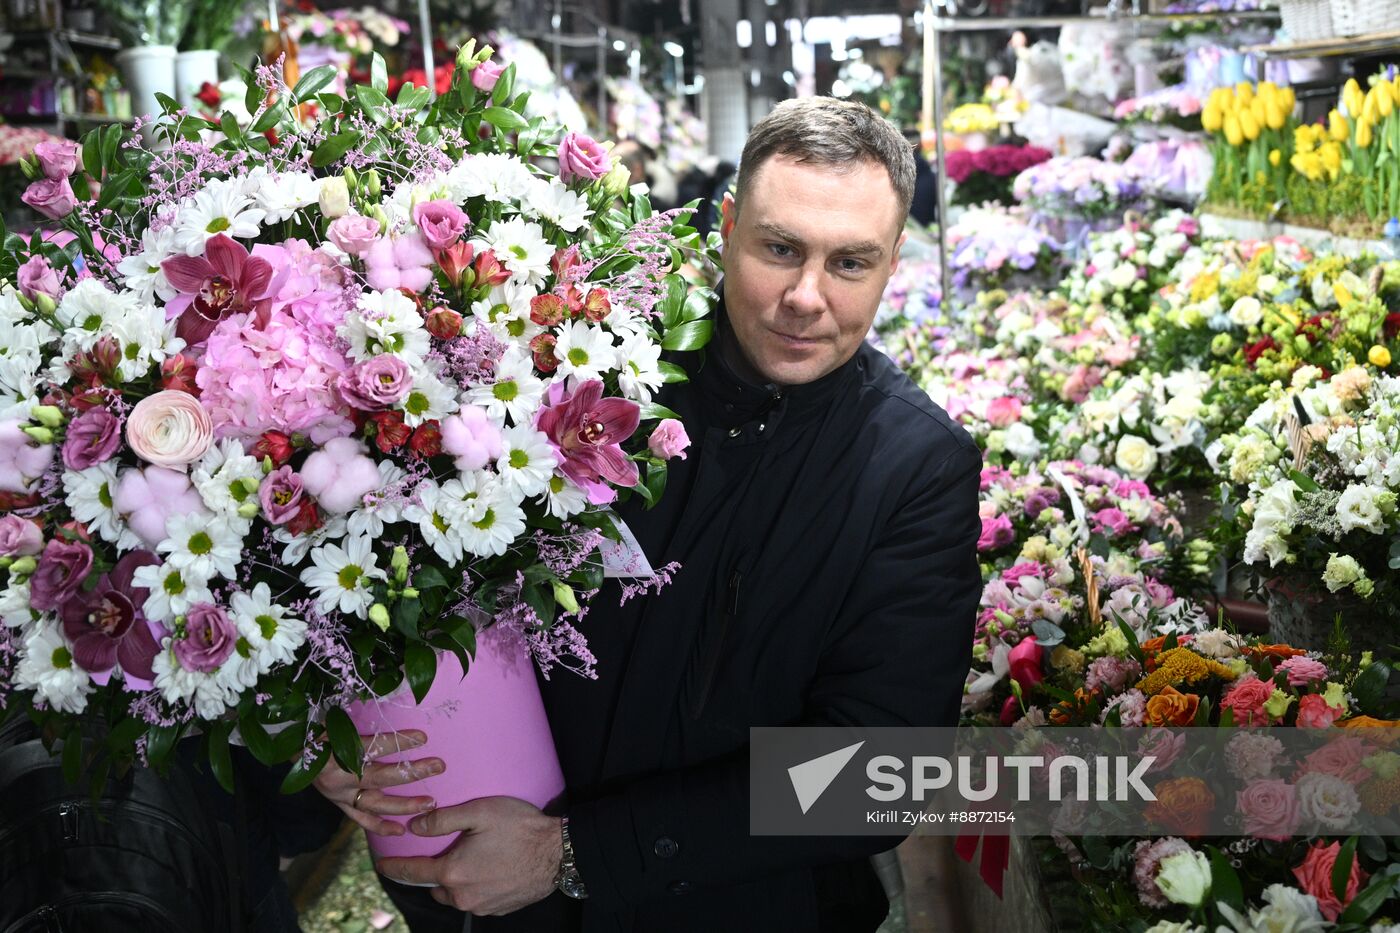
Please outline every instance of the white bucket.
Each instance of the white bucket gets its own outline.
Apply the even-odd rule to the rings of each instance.
[[[175,59],[175,77],[178,94],[175,95],[181,104],[193,113],[202,107],[196,97],[205,83],[217,84],[219,80],[219,61],[220,51],[205,49],[180,52]]]
[[[175,64],[177,52],[175,46],[161,45],[135,47],[120,51],[115,56],[130,94],[133,115],[161,114],[161,107],[156,98],[158,92],[174,98],[176,94]]]

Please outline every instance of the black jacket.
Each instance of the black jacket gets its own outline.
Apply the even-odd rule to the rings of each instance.
[[[743,383],[713,350],[684,361],[694,381],[667,388],[658,400],[681,415],[694,443],[686,461],[677,461],[661,506],[648,512],[636,497],[618,509],[656,568],[673,560],[682,564],[669,587],[619,608],[611,580],[580,627],[599,656],[599,681],[558,674],[543,686],[568,788],[571,831],[588,900],[569,907],[586,931],[875,930],[887,906],[867,859],[898,839],[750,837],[747,744],[750,726],[796,724],[955,725],[971,653],[975,609],[981,584],[976,555],[980,454],[968,435],[885,357],[865,344],[847,364],[817,382],[784,390]]]

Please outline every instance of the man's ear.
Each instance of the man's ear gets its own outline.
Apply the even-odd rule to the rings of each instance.
[[[889,270],[891,277],[897,270],[900,260],[902,248],[906,241],[908,236],[907,232],[901,232],[894,247]]]
[[[721,212],[722,216],[720,228],[721,238],[727,249],[731,233],[737,220],[738,209],[732,193],[727,191],[723,197],[721,204]]]

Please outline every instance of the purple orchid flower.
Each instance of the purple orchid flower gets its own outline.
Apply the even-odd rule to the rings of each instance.
[[[562,472],[584,490],[593,504],[605,504],[613,500],[615,493],[606,483],[627,487],[636,486],[639,476],[638,469],[621,448],[620,444],[630,438],[637,428],[640,420],[640,408],[635,402],[615,397],[603,398],[603,383],[598,380],[589,380],[580,384],[569,394],[560,383],[551,386],[546,401],[536,418],[536,427],[547,436],[560,458]]]
[[[103,575],[94,590],[79,593],[64,602],[61,613],[64,634],[73,646],[73,657],[78,666],[93,674],[105,673],[119,663],[126,675],[149,681],[153,679],[152,661],[160,649],[147,624],[142,607],[148,595],[148,589],[131,585],[134,574],[139,567],[161,563],[155,554],[138,549],[122,557],[109,573]]]
[[[207,241],[205,255],[201,257],[175,256],[160,263],[167,279],[181,294],[166,304],[168,316],[178,316],[177,335],[193,346],[204,342],[223,318],[229,314],[248,311],[255,312],[264,324],[268,312],[264,300],[273,274],[272,266],[265,258],[251,256],[245,247],[221,232]]]

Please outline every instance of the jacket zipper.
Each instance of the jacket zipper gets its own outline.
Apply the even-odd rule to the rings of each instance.
[[[164,826],[202,853],[205,858],[217,864],[222,857],[211,850],[205,840],[188,826],[175,819],[163,810],[142,802],[129,799],[104,798],[104,802],[112,801],[114,805],[93,807],[89,801],[66,801],[46,806],[31,814],[14,828],[0,835],[0,849],[5,848],[11,838],[37,824],[41,824],[57,816],[59,820],[65,843],[71,844],[77,841],[78,830],[77,819],[80,812],[96,811],[100,820],[104,811],[113,811],[107,813],[108,818],[114,815],[116,809],[135,814]]]
[[[729,579],[719,631],[713,641],[702,668],[702,677],[700,689],[692,707],[692,719],[698,719],[703,713],[719,667],[727,635],[727,631],[737,614],[740,587],[743,577],[741,572],[734,570]]]
[[[160,931],[173,931],[176,927],[174,920],[164,906],[142,895],[125,892],[98,892],[84,891],[66,897],[53,904],[42,905],[20,919],[12,928],[27,933],[66,933],[67,928],[62,925],[58,908],[74,904],[88,905],[103,904],[136,908],[153,920],[164,921],[154,929]]]

